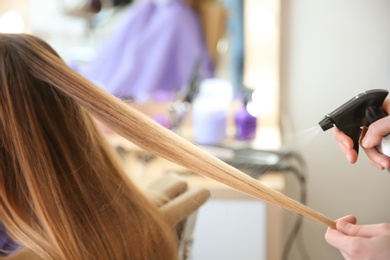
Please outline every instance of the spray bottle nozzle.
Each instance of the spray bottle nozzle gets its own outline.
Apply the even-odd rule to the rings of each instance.
[[[333,127],[333,123],[329,117],[327,116],[325,116],[319,123],[319,124],[323,131],[325,131]]]
[[[388,94],[387,90],[376,89],[372,90],[366,91],[357,95],[332,112],[326,115],[319,123],[324,132],[336,125],[338,129],[342,131],[352,139],[354,143],[354,148],[358,153],[359,145],[359,140],[362,126],[367,126],[382,117],[388,115],[381,108],[383,102]]]

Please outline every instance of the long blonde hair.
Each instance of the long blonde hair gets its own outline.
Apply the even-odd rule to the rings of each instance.
[[[0,219],[4,224],[8,232],[16,242],[32,250],[45,259],[164,259],[171,260],[177,258],[177,243],[173,230],[163,219],[158,210],[125,176],[87,110],[98,115],[104,110],[113,111],[109,104],[101,98],[102,92],[92,84],[72,71],[45,42],[31,35],[14,35],[0,34],[0,156],[1,160],[0,173]],[[127,121],[122,115],[107,115],[108,118],[120,116],[120,120]]]
[[[334,221],[306,206],[261,184],[256,180],[207,153],[202,149],[159,125],[118,99],[93,84],[72,70],[44,43],[35,37],[26,35],[0,35],[0,80],[1,88],[0,107],[1,119],[0,134],[2,139],[1,158],[6,158],[1,165],[1,218],[10,234],[20,242],[43,255],[58,259],[155,259],[158,250],[160,259],[175,259],[168,230],[163,221],[159,221],[160,215],[133,186],[124,179],[123,174],[108,152],[106,144],[93,125],[86,111],[116,132],[148,151],[252,196],[313,219],[330,227],[335,227]],[[127,222],[122,218],[126,214]]]

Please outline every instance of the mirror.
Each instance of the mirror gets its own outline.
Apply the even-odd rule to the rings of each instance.
[[[217,77],[225,78],[231,81],[236,92],[243,85],[254,90],[253,96],[253,111],[259,115],[260,126],[278,128],[279,116],[279,37],[280,0],[186,0],[191,6],[195,3],[206,3],[203,12],[215,12],[210,17],[216,17],[215,6],[209,4],[218,4],[224,6],[226,10],[226,31],[215,43],[216,57],[212,56],[216,64],[215,73]],[[102,5],[99,11],[92,9],[85,9],[87,3],[92,4],[96,0],[21,0],[17,1],[9,0],[2,0],[0,4],[0,16],[4,19],[6,11],[11,10],[19,13],[23,20],[23,31],[35,34],[50,43],[69,64],[77,69],[79,65],[93,59],[99,47],[121,24],[132,8],[133,1],[125,0],[101,0]],[[7,28],[12,24],[20,24],[20,18],[18,22],[3,22]],[[153,0],[162,5],[171,0]],[[19,19],[14,17],[10,19]]]

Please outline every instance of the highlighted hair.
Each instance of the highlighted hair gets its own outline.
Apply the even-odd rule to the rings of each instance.
[[[114,109],[105,105],[104,101],[98,106],[102,94],[99,89],[72,71],[47,44],[35,37],[27,35],[0,35],[0,156],[2,160],[0,168],[0,218],[9,233],[18,243],[32,250],[45,259],[177,259],[177,243],[172,227],[165,222],[158,210],[133,183],[128,180],[87,110],[98,115],[97,111]]]
[[[9,231],[18,241],[44,256],[49,256],[53,259],[173,259],[172,239],[165,224],[159,220],[159,214],[130,182],[126,181],[120,168],[110,154],[107,145],[93,123],[90,114],[130,141],[150,152],[174,162],[200,174],[232,187],[244,193],[310,218],[331,227],[335,226],[334,221],[288,197],[267,187],[250,177],[209,154],[202,149],[161,126],[123,102],[93,84],[68,67],[47,44],[30,35],[0,35],[0,133],[2,144],[0,152],[3,159],[0,172],[1,218]]]

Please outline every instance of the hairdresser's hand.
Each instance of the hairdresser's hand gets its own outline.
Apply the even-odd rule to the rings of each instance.
[[[325,239],[329,244],[338,249],[346,260],[358,260],[362,259],[385,260],[390,259],[390,224],[360,225],[356,225],[356,218],[353,216],[347,216],[340,219],[336,222],[336,229],[327,228],[328,229],[325,235]]]
[[[340,146],[341,149],[347,158],[347,159],[350,163],[354,163],[356,162],[358,158],[358,154],[357,153],[354,149],[354,144],[352,139],[341,131],[335,126],[334,129],[335,129],[334,132],[335,139],[339,142]]]
[[[361,139],[360,143],[366,154],[371,163],[378,168],[382,170],[385,169],[390,169],[390,157],[389,157],[378,152],[378,151],[375,147],[381,142],[382,138],[390,132],[390,116],[387,116],[371,124],[369,128],[364,128],[362,132]],[[354,163],[358,160],[358,155],[353,148],[353,140],[335,127],[334,136],[335,134],[335,139],[339,142],[341,149],[347,158],[350,163]],[[390,100],[386,99],[382,107],[389,115],[390,113]]]
[[[381,143],[383,137],[390,133],[390,115],[376,121],[370,125],[365,134],[361,140],[361,145],[369,159],[372,164],[382,170],[385,169],[390,169],[390,157],[389,157],[378,152],[378,151],[375,147]],[[390,101],[388,98],[384,103],[382,107],[389,115],[390,113]]]
[[[383,132],[390,131],[390,117],[386,117],[377,121],[370,125],[369,129],[364,128],[362,132],[362,136],[361,145],[369,160],[373,165],[382,170],[390,168],[390,158],[378,152],[378,151],[375,147],[380,143],[384,135],[380,134]],[[341,131],[335,127],[334,133],[335,139],[339,142],[341,150],[345,155],[348,161],[352,164],[356,162],[358,158],[358,153],[353,149],[354,145],[352,139]],[[388,122],[383,122],[386,120]]]

